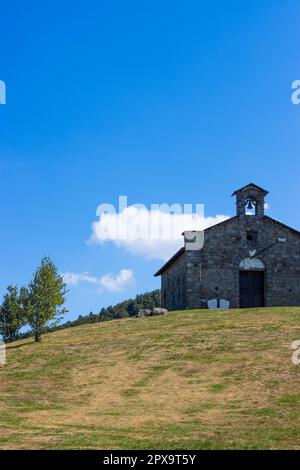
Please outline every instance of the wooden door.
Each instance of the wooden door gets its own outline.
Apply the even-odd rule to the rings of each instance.
[[[246,271],[240,270],[240,308],[263,307],[264,305],[264,271]]]

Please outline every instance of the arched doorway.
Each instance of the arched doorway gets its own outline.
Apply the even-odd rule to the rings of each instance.
[[[243,259],[240,263],[239,268],[240,304],[240,308],[263,307],[265,303],[265,267],[264,262],[257,258],[249,258],[251,257]]]

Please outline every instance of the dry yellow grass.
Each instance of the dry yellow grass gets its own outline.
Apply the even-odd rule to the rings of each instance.
[[[62,449],[77,448],[129,449],[148,448],[300,448],[300,367],[291,363],[291,343],[300,337],[300,308],[176,312],[164,317],[122,320],[73,328],[46,335],[40,345],[27,340],[8,345],[7,365],[0,368],[0,448]]]

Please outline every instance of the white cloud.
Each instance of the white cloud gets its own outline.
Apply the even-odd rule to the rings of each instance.
[[[101,213],[98,220],[92,224],[92,235],[88,243],[91,244],[103,244],[109,241],[113,242],[117,246],[125,249],[133,254],[145,257],[147,260],[152,259],[157,259],[166,260],[176,252],[183,244],[182,232],[185,230],[202,230],[225,220],[230,216],[222,215],[217,215],[213,217],[206,217],[200,213],[192,214],[174,213],[170,213],[160,210],[162,209],[149,211],[145,206],[141,207],[129,206],[120,213]]]
[[[71,272],[66,272],[62,274],[65,283],[69,285],[77,285],[81,282],[86,282],[96,284],[98,283],[98,279],[95,277],[89,275],[88,272],[81,273]]]
[[[85,282],[97,285],[100,291],[105,290],[111,292],[117,292],[122,291],[129,287],[133,284],[135,280],[133,271],[129,269],[121,269],[119,273],[115,277],[112,273],[108,273],[99,278],[92,276],[87,272],[80,273],[72,272],[66,272],[62,274],[64,281],[66,284],[75,286],[82,282]]]
[[[133,272],[129,269],[121,269],[119,273],[115,276],[114,276],[110,273],[109,273],[105,275],[100,278],[100,285],[105,289],[112,292],[122,291],[126,287],[133,284],[134,280],[134,276]]]

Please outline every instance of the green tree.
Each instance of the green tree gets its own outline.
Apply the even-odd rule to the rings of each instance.
[[[15,341],[18,337],[18,333],[22,326],[26,323],[24,311],[18,287],[9,285],[7,288],[7,293],[4,295],[3,302],[0,308],[0,332],[4,341],[7,342]]]
[[[28,289],[22,293],[23,301],[26,308],[28,323],[31,327],[35,337],[35,341],[40,341],[42,333],[45,331],[51,321],[51,326],[55,326],[63,317],[67,310],[62,307],[65,301],[66,287],[62,276],[58,274],[57,268],[52,261],[50,257],[44,256],[34,275],[32,280],[29,284]]]

